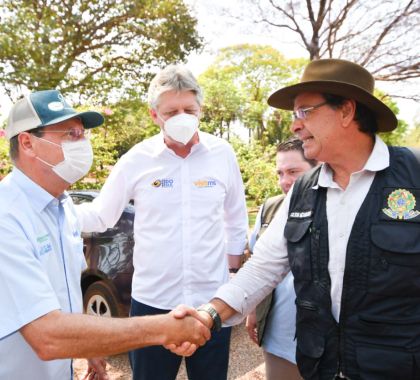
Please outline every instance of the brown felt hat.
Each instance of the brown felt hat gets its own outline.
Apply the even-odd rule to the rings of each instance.
[[[349,99],[353,99],[369,108],[375,114],[379,132],[386,132],[391,131],[397,127],[397,118],[390,108],[373,95],[374,87],[374,77],[365,69],[359,65],[345,60],[333,59],[321,59],[310,62],[304,71],[300,83],[283,88],[271,94],[268,100],[268,104],[272,107],[289,110],[293,110],[295,97],[299,94],[305,92],[327,93],[344,97]]]

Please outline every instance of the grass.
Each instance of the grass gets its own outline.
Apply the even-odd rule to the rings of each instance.
[[[254,200],[247,200],[247,208],[248,212],[249,228],[251,228],[252,229],[255,223],[255,221],[258,211],[259,207],[260,206],[256,204]]]

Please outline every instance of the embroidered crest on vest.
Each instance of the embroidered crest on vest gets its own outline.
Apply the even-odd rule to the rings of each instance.
[[[397,189],[391,193],[388,197],[387,202],[389,208],[383,208],[382,210],[385,214],[391,218],[396,219],[403,219],[405,220],[414,218],[418,216],[420,212],[414,209],[416,205],[416,200],[413,194],[407,190],[403,189]]]

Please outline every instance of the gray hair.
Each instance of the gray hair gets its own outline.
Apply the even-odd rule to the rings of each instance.
[[[180,65],[169,65],[158,73],[153,79],[150,84],[148,92],[148,100],[152,109],[156,109],[158,105],[160,95],[168,91],[174,90],[177,92],[186,91],[190,91],[195,94],[198,105],[201,107],[203,100],[203,96],[202,91],[191,71],[184,66]]]

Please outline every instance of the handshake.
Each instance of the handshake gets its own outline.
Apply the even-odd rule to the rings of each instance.
[[[190,356],[196,351],[198,347],[203,346],[211,337],[210,329],[212,328],[214,322],[209,312],[184,305],[180,305],[168,314],[161,316],[166,319],[164,323],[162,344],[165,348],[178,355],[183,356]]]

